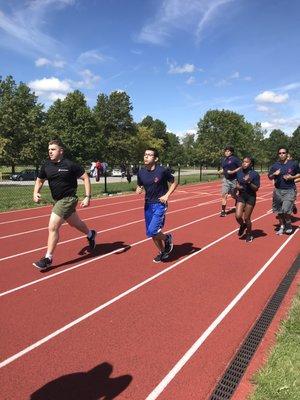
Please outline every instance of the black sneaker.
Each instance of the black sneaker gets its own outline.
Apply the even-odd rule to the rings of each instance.
[[[97,234],[98,233],[94,230],[91,230],[92,234],[93,235],[89,238],[88,236],[87,239],[88,240],[90,249],[93,249],[91,250],[95,249],[96,245],[95,239]]]
[[[292,234],[293,233],[293,229],[291,223],[286,223],[286,225],[284,229],[284,233],[288,234]]]
[[[50,268],[52,264],[52,259],[45,257],[43,258],[42,258],[38,261],[33,263],[33,265],[37,268],[41,270],[46,270]]]
[[[160,252],[153,260],[153,262],[158,263],[162,261],[163,261],[169,257],[169,255],[168,254],[164,252]]]
[[[169,254],[170,254],[173,249],[173,239],[171,234],[167,234],[166,237],[165,242],[165,246],[164,253]]]
[[[220,217],[225,217],[226,215],[226,213],[223,209],[220,214]]]
[[[241,237],[244,233],[245,230],[247,226],[244,222],[243,224],[241,224],[239,229],[238,232],[238,236]]]
[[[251,234],[247,234],[245,241],[248,243],[253,241],[253,236]]]

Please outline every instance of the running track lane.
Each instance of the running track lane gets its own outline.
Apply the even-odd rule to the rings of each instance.
[[[164,295],[165,291],[163,290],[158,290],[156,294],[152,295],[148,298],[148,296],[145,297],[147,297],[144,301],[138,303],[139,308],[142,308],[141,313],[137,313],[138,316],[140,317],[140,315],[144,315],[145,313],[143,310],[143,304],[145,304],[150,300],[149,308],[150,314],[151,316],[151,311],[154,312],[156,312],[154,305],[157,301],[158,300],[157,295],[158,293],[159,295],[163,292]],[[170,299],[170,295],[178,294],[178,293],[181,294],[181,293],[180,289],[177,294],[177,292],[176,290],[174,294],[172,289],[171,293],[166,296],[166,302],[163,302],[163,305],[168,304],[168,299]],[[152,323],[150,327],[147,327],[147,323],[143,323],[143,317],[141,322],[142,326],[139,328],[143,330],[144,325],[146,326],[146,330],[150,329],[151,332],[152,325]],[[132,333],[130,328],[130,324],[129,323],[128,327],[121,325],[121,332],[123,328],[123,330],[130,330],[129,335],[129,337]],[[166,283],[166,288],[169,288],[170,290],[169,286],[173,287],[173,285],[171,281],[171,285],[169,280],[167,280]],[[122,320],[121,315],[122,317],[123,313],[122,311],[120,316],[117,312],[117,321],[119,322]],[[175,276],[175,280],[174,285],[181,283],[176,277],[176,274]],[[177,337],[175,333],[175,336],[173,330],[172,332],[172,336],[177,344],[176,339]],[[209,256],[209,253],[207,251],[208,261],[209,259],[208,264],[209,264],[211,260],[210,259],[212,255]],[[186,234],[187,235],[191,236],[193,232],[187,231]],[[197,282],[197,278],[196,280],[195,277],[192,277],[192,282]],[[124,309],[124,314],[127,319],[127,315],[128,309],[126,312]],[[124,396],[127,391],[131,389],[129,388],[132,387],[134,380],[131,385],[125,393],[124,391]],[[133,397],[129,395],[129,397],[125,397],[123,398],[140,398],[138,397]],[[171,302],[173,303],[170,305],[176,304],[177,295],[176,297],[175,295],[175,303]],[[120,369],[120,374],[127,373],[126,371],[121,371]],[[193,328],[188,325],[187,326],[189,327],[188,331],[189,334],[191,328]],[[189,289],[188,287],[188,290],[183,290],[184,295]],[[228,224],[230,222],[229,217],[228,220],[225,222]],[[257,243],[259,243],[258,238],[257,241],[252,244],[253,245]],[[114,317],[108,313],[108,317],[109,316],[114,319]],[[205,294],[205,286],[203,289],[203,294]],[[131,346],[135,344],[135,342],[134,340],[132,344],[131,342]],[[274,234],[273,233],[271,228],[271,230],[270,235]],[[198,234],[198,233],[197,229],[195,233],[194,231],[194,234]],[[238,244],[243,244],[245,247],[245,243],[240,243]],[[197,268],[197,272],[199,273],[199,268]],[[180,288],[181,290],[181,285],[179,285],[179,290]],[[114,369],[114,371],[116,371],[117,372],[119,370]],[[214,259],[216,257],[217,259],[217,256],[214,255]],[[209,268],[208,274],[209,273],[211,272]],[[280,240],[283,238],[276,238]],[[184,296],[187,296],[185,295],[182,297],[184,301]],[[200,307],[202,303],[199,303],[199,305]],[[204,254],[205,253],[202,253],[202,258]],[[269,220],[269,225],[271,226],[270,222]],[[151,266],[153,270],[153,265],[151,265]],[[125,304],[125,310],[126,308],[126,302]],[[159,328],[159,332],[157,333],[161,333]],[[169,362],[167,362],[167,363],[169,367]],[[151,300],[153,300],[153,305]],[[168,312],[167,314],[169,315],[170,313]],[[173,314],[172,318],[174,318],[174,316]],[[173,398],[177,398],[175,397],[170,397]],[[181,397],[176,397],[179,398],[183,398]],[[136,307],[135,303],[134,306],[135,307]],[[113,341],[114,341],[113,337],[112,340]],[[27,356],[24,357],[24,358],[25,359]],[[198,258],[198,255],[197,257],[194,258]],[[173,275],[173,272],[172,274],[169,275]],[[131,315],[130,311],[129,314]],[[223,227],[225,225],[224,223]],[[126,253],[129,254],[129,253],[130,252]],[[168,293],[168,291],[165,292]],[[142,318],[138,319],[140,320]],[[163,320],[162,323],[164,323]],[[140,325],[138,324],[137,324],[138,326]],[[119,330],[120,328],[120,327],[118,328]],[[108,339],[110,339],[109,336]],[[139,340],[136,341],[139,342]],[[32,355],[34,353],[33,351]],[[223,261],[222,264],[223,266]],[[199,276],[198,279],[199,281]],[[170,323],[169,321],[168,324]],[[55,338],[54,341],[56,340]],[[125,341],[126,343],[126,338]],[[16,363],[18,362],[17,360]],[[159,363],[160,365],[160,360]],[[10,367],[5,367],[8,368]],[[198,398],[200,397],[195,397]],[[217,221],[219,221],[218,219]],[[184,276],[186,276],[185,274]],[[175,285],[174,287],[176,287]],[[153,306],[153,310],[152,308]],[[174,315],[174,311],[173,313]],[[160,321],[159,319],[158,321]],[[129,320],[128,322],[130,322]],[[127,325],[126,323],[125,325]],[[142,396],[141,398],[143,398]],[[177,237],[177,234],[176,235]],[[202,279],[202,276],[201,277]],[[147,289],[148,291],[148,288]],[[198,291],[198,288],[197,289]],[[187,302],[187,299],[186,300]],[[193,301],[192,302],[193,304]],[[193,311],[194,313],[194,310]],[[197,316],[198,318],[198,315]],[[156,319],[155,320],[156,322]],[[150,321],[151,323],[151,320]],[[109,324],[108,325],[109,327]],[[81,339],[82,341],[82,338]],[[151,344],[151,341],[150,342]],[[158,345],[159,347],[159,344]],[[29,355],[28,356],[29,358]]]

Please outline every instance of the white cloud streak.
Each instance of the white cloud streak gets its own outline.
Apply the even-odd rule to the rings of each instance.
[[[276,94],[275,92],[271,91],[264,91],[255,97],[255,101],[259,103],[272,103],[279,104],[288,102],[289,96],[287,93],[283,94]]]

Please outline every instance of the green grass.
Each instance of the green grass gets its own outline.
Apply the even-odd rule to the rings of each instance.
[[[0,211],[4,211],[16,209],[36,207],[39,206],[33,202],[32,197],[34,185],[13,185],[8,183],[4,185],[0,185]],[[126,180],[125,182],[107,183],[107,190],[109,194],[114,194],[122,192],[131,192],[135,190],[136,182],[131,182],[129,185]],[[104,195],[104,183],[101,177],[101,183],[96,183],[92,184],[92,189],[93,197],[100,197]],[[41,193],[42,195],[42,199],[40,206],[53,203],[48,186],[44,186]],[[185,184],[199,182],[199,174],[182,176],[180,182],[183,186]],[[77,193],[80,198],[84,197],[84,186],[79,184]],[[208,181],[218,178],[215,176],[211,175],[203,176],[203,181]]]
[[[277,335],[277,342],[269,357],[267,364],[254,376],[254,384],[257,385],[254,393],[250,396],[249,400],[298,400],[300,397],[300,289],[297,295],[293,302],[288,318],[281,324],[280,329]]]

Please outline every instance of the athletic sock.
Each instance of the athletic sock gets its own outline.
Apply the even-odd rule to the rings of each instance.
[[[91,230],[90,229],[87,235],[88,238],[91,239],[93,235],[93,231]]]
[[[222,205],[222,211],[225,211],[226,207],[226,205]]]
[[[49,258],[51,261],[53,257],[52,254],[51,254],[47,252],[45,256],[45,258]]]

